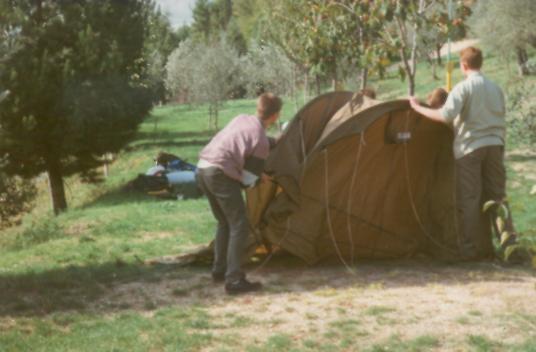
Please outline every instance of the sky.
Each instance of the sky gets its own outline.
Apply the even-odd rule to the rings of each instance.
[[[192,10],[196,1],[197,0],[156,0],[156,2],[164,13],[168,14],[171,24],[176,28],[181,26],[185,24],[190,24],[192,19]]]

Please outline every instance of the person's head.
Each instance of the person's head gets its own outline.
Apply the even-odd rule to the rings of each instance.
[[[471,46],[464,49],[460,52],[460,68],[465,77],[470,71],[478,71],[482,68],[483,60],[482,51],[479,49]]]
[[[283,103],[281,99],[277,96],[271,93],[263,93],[258,97],[257,102],[257,115],[265,127],[267,128],[271,125],[276,122],[280,115],[280,113]]]
[[[362,95],[367,97],[371,99],[376,99],[376,93],[374,89],[368,87],[361,89],[361,91],[360,91]]]
[[[448,97],[448,93],[445,89],[441,88],[436,88],[429,94],[427,99],[427,103],[430,107],[434,109],[438,109],[442,107],[445,103]]]

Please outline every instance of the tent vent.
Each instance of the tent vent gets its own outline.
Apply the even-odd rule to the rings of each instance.
[[[396,143],[407,143],[411,138],[411,132],[398,132],[396,136]]]

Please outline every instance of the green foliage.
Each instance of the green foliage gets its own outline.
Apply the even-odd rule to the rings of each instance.
[[[233,0],[233,13],[237,24],[246,42],[250,43],[259,39],[262,31],[263,24],[263,9],[267,2],[264,0]]]
[[[504,56],[509,59],[516,56],[520,75],[527,75],[529,72],[526,66],[529,58],[526,52],[530,46],[536,47],[536,26],[534,26],[536,19],[536,2],[529,0],[506,1],[502,0],[489,0],[487,1],[477,2],[471,21],[471,26],[476,36],[482,40],[484,44],[499,54]]]
[[[383,76],[386,69],[397,56],[402,59],[401,71],[407,79],[411,95],[415,87],[416,63],[419,45],[423,46],[422,36],[425,31],[439,40],[439,33],[444,35],[465,28],[464,21],[470,10],[460,2],[456,3],[455,18],[449,22],[446,13],[446,0],[437,1],[423,0],[400,1],[396,0],[366,1],[341,0],[328,2],[318,0],[292,0],[283,2],[270,2],[265,5],[265,13],[266,23],[264,36],[270,41],[280,46],[287,56],[306,70],[318,74],[326,74],[335,81],[355,72],[355,67]],[[367,74],[363,74],[361,80],[365,86]]]
[[[193,33],[196,38],[205,42],[208,42],[211,38],[213,31],[211,20],[211,3],[207,0],[197,0],[193,9],[193,20],[192,29]]]
[[[508,126],[509,140],[514,142],[518,146],[532,146],[536,144],[536,102],[534,99],[534,92],[536,89],[536,82],[526,80],[522,80],[517,84],[507,90],[508,96],[507,109],[509,112],[507,120]]]
[[[165,76],[165,67],[166,59],[181,41],[185,40],[188,36],[188,31],[189,27],[184,27],[176,31],[174,31],[167,17],[163,15],[152,0],[148,0],[145,4],[146,17],[147,17],[146,37],[144,45],[144,56],[147,61],[147,68],[148,84],[156,101],[164,101],[166,97],[166,93],[164,84]]]
[[[40,222],[31,222],[21,233],[17,235],[12,247],[16,249],[21,249],[50,241],[54,239],[60,238],[65,236],[63,229],[57,219],[47,219],[46,221]]]
[[[14,176],[8,176],[0,170],[0,229],[18,223],[22,214],[23,213],[31,209],[35,198],[36,188],[33,182]]]
[[[272,92],[281,96],[287,96],[292,93],[294,76],[294,65],[278,47],[269,44],[265,45],[260,45],[253,43],[250,47],[249,52],[242,59],[244,62],[244,77],[248,91],[251,96],[256,96],[257,91],[262,88],[266,91]]]
[[[182,43],[170,56],[166,65],[167,73],[166,82],[168,90],[176,96],[184,95],[189,102],[209,104],[209,129],[218,129],[218,111],[225,100],[233,98],[232,94],[243,83],[243,72],[240,59],[235,49],[223,38],[219,41],[208,45],[188,40]]]
[[[192,32],[192,36],[195,42],[205,44],[210,44],[219,41],[223,35],[227,42],[240,54],[244,54],[247,50],[247,42],[236,20],[236,16],[233,15],[234,4],[232,0],[197,0],[193,9],[193,22],[191,26]]]
[[[117,152],[133,137],[139,124],[150,108],[152,97],[146,83],[146,71],[143,56],[146,22],[143,0],[113,1],[102,1],[54,2],[41,0],[32,2],[14,2],[2,0],[2,4],[11,3],[6,23],[2,23],[2,27],[11,29],[15,34],[17,45],[16,50],[10,50],[0,61],[0,87],[10,90],[10,95],[0,104],[0,156],[6,159],[5,172],[30,177],[47,171],[51,180],[51,191],[55,213],[66,208],[62,177],[94,169],[102,163],[101,156],[107,152]]]

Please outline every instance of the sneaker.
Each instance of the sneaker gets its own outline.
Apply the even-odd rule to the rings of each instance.
[[[217,283],[221,283],[225,281],[225,273],[216,272],[212,272],[212,276],[213,282]]]
[[[259,282],[251,282],[243,278],[237,281],[225,284],[225,289],[227,294],[232,295],[251,292],[258,291],[262,289],[262,284]]]

